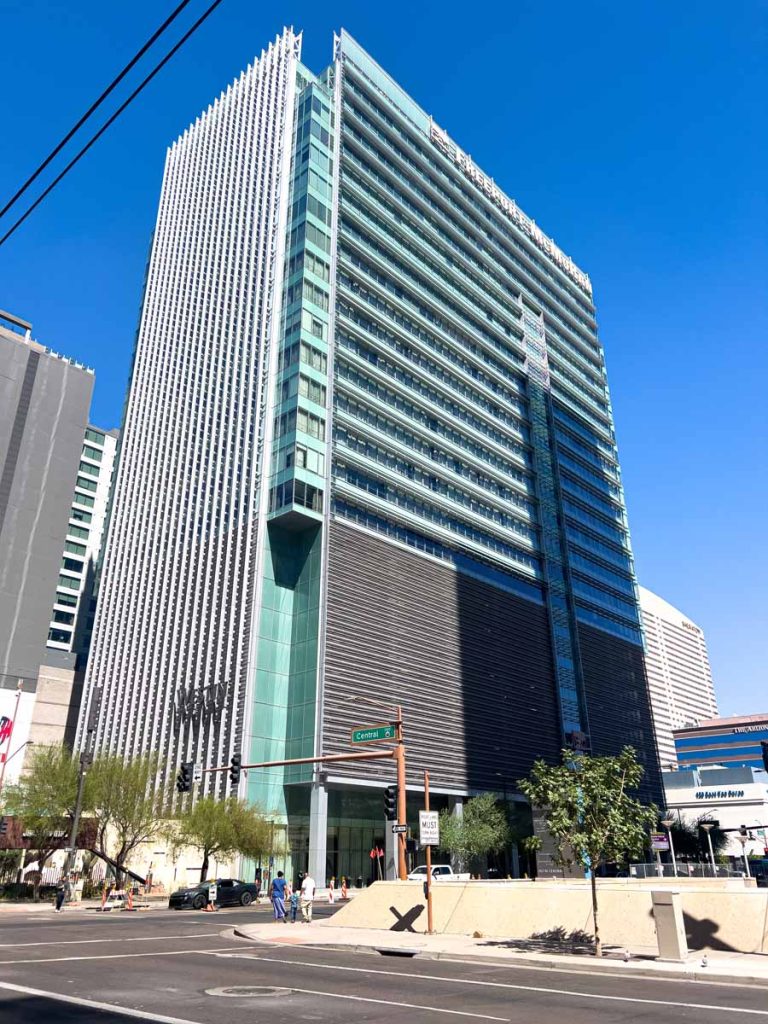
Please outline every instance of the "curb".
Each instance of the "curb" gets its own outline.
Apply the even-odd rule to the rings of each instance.
[[[727,973],[716,973],[697,967],[692,970],[675,971],[656,968],[626,968],[616,964],[597,966],[593,963],[576,960],[559,963],[541,959],[504,959],[488,957],[481,954],[423,950],[405,950],[398,947],[391,947],[392,955],[400,954],[405,958],[426,960],[463,961],[504,968],[546,970],[590,973],[598,976],[655,978],[660,980],[689,981],[714,984],[726,984],[730,986],[768,987],[768,976],[737,976]],[[369,954],[389,949],[382,945],[351,943],[308,943],[291,945],[292,949],[300,948],[326,951]],[[285,944],[265,939],[254,938],[236,927],[232,930],[237,937],[263,947],[276,948],[285,948]]]

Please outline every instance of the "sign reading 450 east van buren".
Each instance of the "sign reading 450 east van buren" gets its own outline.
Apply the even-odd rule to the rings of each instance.
[[[367,727],[362,727],[352,730],[351,737],[352,743],[356,744],[388,741],[396,740],[396,727],[392,724],[386,724]]]

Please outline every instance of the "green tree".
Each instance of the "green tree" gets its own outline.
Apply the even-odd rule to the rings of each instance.
[[[643,771],[632,747],[625,747],[618,756],[595,757],[569,750],[562,750],[562,764],[550,765],[541,760],[535,762],[529,778],[519,782],[520,789],[529,799],[532,805],[542,808],[560,863],[578,862],[590,874],[596,957],[603,955],[599,928],[596,872],[603,864],[641,855],[648,844],[649,832],[655,828],[658,820],[658,809],[652,805],[646,806],[629,794],[639,786]],[[535,839],[528,847],[539,845]]]
[[[124,760],[118,755],[104,754],[95,758],[87,776],[84,807],[96,822],[96,841],[95,852],[103,859],[113,864],[118,888],[123,885],[127,862],[134,849],[162,834],[172,795],[171,784],[158,782],[158,761],[155,755],[138,755],[130,760]]]
[[[270,851],[271,835],[270,822],[254,807],[234,797],[223,800],[208,796],[199,799],[191,806],[187,807],[168,827],[167,836],[175,851],[186,846],[200,850],[202,854],[200,881],[206,880],[210,858],[225,859],[237,854],[256,860]]]
[[[678,820],[671,825],[672,840],[674,844],[676,859],[709,862],[709,849],[706,836],[699,828],[699,821],[709,819],[711,815],[705,815],[694,821]],[[727,834],[715,826],[710,833],[713,851],[716,858],[724,852],[729,842]]]
[[[34,745],[30,751],[25,771],[15,784],[7,787],[3,795],[3,809],[5,813],[19,817],[29,842],[27,863],[34,859],[38,861],[38,872],[33,883],[33,899],[38,901],[42,870],[53,853],[64,845],[74,808],[77,790],[78,764],[64,745]]]
[[[489,792],[470,799],[464,805],[462,815],[455,815],[447,810],[440,811],[440,849],[452,855],[458,863],[460,871],[472,860],[504,848],[510,840],[510,833],[505,810],[498,803],[494,795]]]

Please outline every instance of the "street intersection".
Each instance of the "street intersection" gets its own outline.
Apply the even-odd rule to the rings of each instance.
[[[128,1019],[179,1024],[251,1024],[255,1021],[386,1024],[436,1024],[450,1020],[586,1024],[676,1024],[683,1021],[768,1021],[768,991],[765,987],[715,984],[663,978],[605,976],[597,973],[474,961],[408,959],[291,945],[290,938],[308,926],[274,924],[280,945],[249,942],[235,936],[235,926],[268,920],[269,908],[264,906],[209,913],[156,910],[134,914],[101,915],[87,911],[70,911],[55,917],[47,912],[3,909],[0,913],[0,1018],[4,1024],[123,1024]],[[320,918],[334,908],[317,907]]]

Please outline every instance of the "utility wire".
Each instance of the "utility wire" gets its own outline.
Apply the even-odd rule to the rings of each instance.
[[[0,219],[5,215],[43,171],[111,93],[188,4],[191,0],[183,0],[135,55],[131,60],[85,113],[77,122],[19,189],[0,212]]]
[[[130,104],[143,90],[217,7],[221,4],[224,0],[215,0],[163,58],[104,124],[42,193],[27,210],[0,239],[0,246],[4,244],[54,188],[91,148]]]

